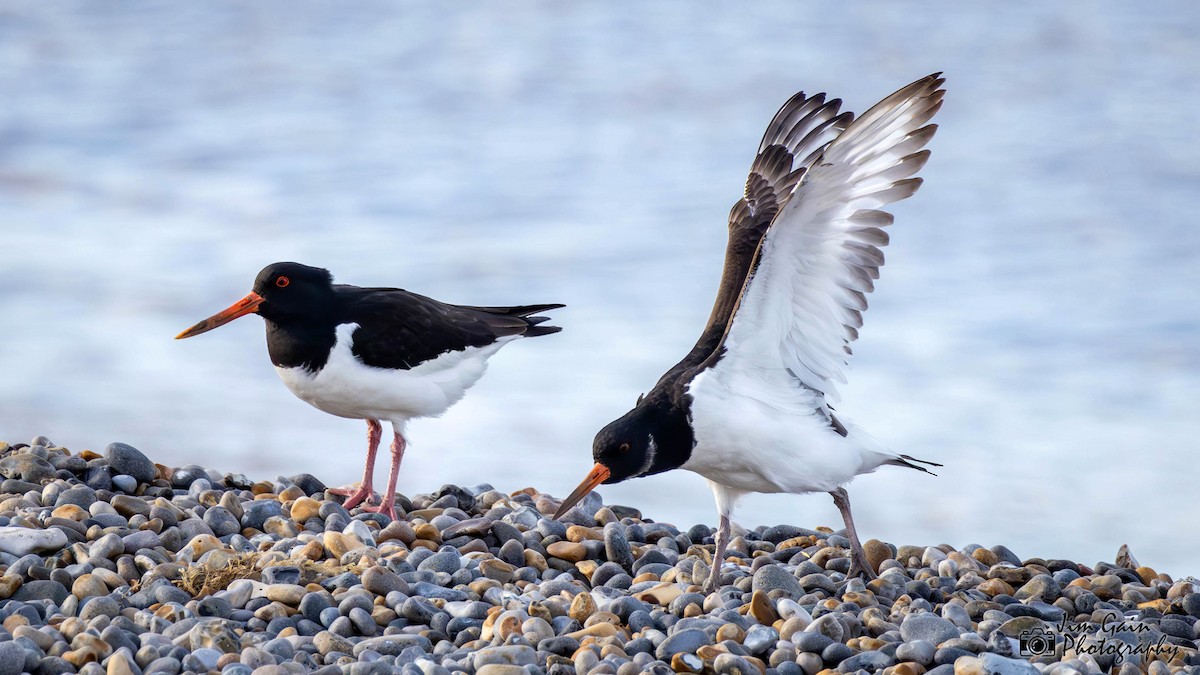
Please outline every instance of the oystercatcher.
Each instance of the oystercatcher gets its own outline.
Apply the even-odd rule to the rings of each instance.
[[[737,501],[748,492],[830,493],[843,518],[851,545],[851,575],[874,576],[854,528],[845,482],[886,464],[930,472],[920,464],[939,465],[892,452],[832,410],[845,366],[881,265],[892,216],[878,207],[912,196],[922,181],[912,177],[926,162],[930,151],[922,150],[937,128],[927,123],[941,107],[944,80],[938,72],[904,87],[857,118],[838,111],[841,101],[797,94],[783,106],[767,128],[742,197],[731,213],[725,266],[715,306],[699,342],[629,412],[600,430],[593,443],[594,469],[562,503],[558,518],[596,486],[682,467],[708,479],[719,513],[714,562],[705,588],[715,591],[730,533],[730,516]]]
[[[327,270],[291,262],[269,264],[258,274],[251,293],[230,307],[178,334],[177,339],[198,335],[252,312],[265,318],[268,351],[277,372],[292,393],[318,409],[337,416],[366,420],[368,427],[368,453],[362,482],[357,490],[333,491],[348,496],[344,506],[351,508],[367,500],[368,508],[394,518],[394,492],[406,442],[404,431],[408,419],[439,416],[452,405],[485,373],[487,359],[512,340],[556,333],[562,328],[541,324],[549,318],[533,315],[565,305],[549,304],[508,307],[481,307],[452,305],[396,288],[363,288],[335,283]],[[374,462],[382,432],[382,421],[391,422],[394,438],[391,446],[392,464],[385,495],[379,508],[370,508]]]

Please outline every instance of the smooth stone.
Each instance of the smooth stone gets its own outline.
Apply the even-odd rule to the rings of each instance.
[[[219,537],[223,537],[234,534],[239,533],[242,528],[240,523],[229,510],[221,506],[213,506],[204,513],[203,520],[211,529],[214,536]]]
[[[953,668],[954,675],[1039,675],[1040,671],[1027,661],[1019,659],[1013,659],[990,653],[986,653],[979,656],[961,656],[954,661]]]
[[[416,569],[452,574],[460,569],[461,565],[461,558],[457,551],[449,550],[433,554],[420,562]]]
[[[11,526],[0,527],[0,551],[17,556],[23,556],[37,551],[58,550],[65,548],[69,542],[67,536],[61,529],[33,529]]]
[[[313,644],[321,655],[326,655],[332,652],[338,652],[349,654],[353,651],[353,644],[345,638],[328,631],[322,631],[313,637]]]
[[[129,445],[117,442],[107,446],[104,452],[104,457],[114,474],[125,474],[133,477],[140,483],[151,483],[157,475],[157,470],[153,463],[145,455],[135,448]]]
[[[400,576],[383,566],[374,566],[366,570],[362,576],[363,586],[369,591],[380,596],[385,596],[394,591],[404,592],[408,589],[408,585]]]
[[[432,643],[429,638],[421,635],[399,633],[398,634],[367,638],[355,643],[353,650],[354,656],[359,656],[366,651],[373,651],[388,656],[397,656],[406,649],[415,646],[426,652],[430,652],[432,648]]]
[[[1032,578],[1018,589],[1014,596],[1018,600],[1035,599],[1051,603],[1060,596],[1062,590],[1060,584],[1049,574],[1038,574]]]
[[[145,499],[127,495],[114,495],[110,501],[111,506],[115,509],[117,513],[127,518],[136,515],[149,516],[151,508]]]
[[[853,649],[840,642],[833,642],[821,652],[822,660],[827,664],[837,665],[854,655]]]
[[[97,596],[91,598],[84,603],[78,614],[79,617],[82,621],[89,622],[100,616],[104,616],[112,618],[120,614],[122,607],[118,601],[108,596]]]
[[[746,649],[753,655],[761,655],[770,647],[774,646],[780,637],[780,633],[771,627],[762,625],[754,625],[749,628],[741,642]]]
[[[838,670],[844,672],[855,672],[861,670],[865,670],[869,672],[879,672],[895,663],[895,659],[880,651],[864,651],[845,659],[838,664]]]
[[[523,666],[494,663],[488,663],[476,668],[476,675],[527,675],[528,671]]]
[[[696,629],[686,629],[674,633],[657,646],[655,655],[659,660],[669,661],[674,654],[681,653],[695,653],[700,647],[711,644],[712,640],[704,631]]]
[[[561,542],[555,542],[546,547],[546,551],[550,556],[571,562],[578,562],[586,558],[588,554],[587,548],[584,544],[573,542],[559,541]]]
[[[42,600],[49,600],[60,606],[70,593],[67,588],[57,581],[49,580],[32,580],[26,582],[13,594],[12,599],[19,601]]]
[[[294,500],[289,514],[294,521],[298,523],[304,523],[313,518],[318,518],[320,510],[321,503],[316,500],[309,497],[302,497]]]
[[[505,645],[507,646],[487,647],[479,650],[474,654],[473,663],[477,669],[485,665],[494,664],[521,666],[532,665],[536,664],[536,652],[532,647],[525,645]]]
[[[24,665],[26,658],[24,649],[17,643],[10,641],[0,642],[0,675],[20,675],[24,670]]]
[[[84,485],[79,485],[67,489],[60,493],[55,502],[55,506],[74,505],[81,507],[85,509],[96,501],[96,491],[93,489]]]
[[[138,482],[136,478],[127,474],[119,474],[111,476],[110,480],[111,484],[114,489],[128,494],[134,494],[137,490]]]
[[[626,571],[631,571],[635,560],[632,550],[620,524],[616,523],[610,523],[604,526],[604,543],[605,555],[609,562],[619,565]]]
[[[301,570],[298,566],[292,565],[272,565],[263,570],[262,577],[263,583],[270,585],[282,585],[295,586],[299,585],[302,575]]]
[[[150,530],[138,530],[122,538],[125,553],[133,554],[145,549],[151,549],[159,545],[161,541],[159,535]]]
[[[790,641],[794,644],[795,648],[800,652],[820,653],[830,645],[834,643],[833,639],[823,633],[803,631],[793,635]]]
[[[901,637],[907,642],[918,640],[925,640],[935,645],[939,644],[944,641],[959,636],[961,630],[951,622],[934,614],[924,613],[926,614],[909,614],[900,625]]]
[[[243,504],[243,513],[240,524],[244,527],[262,530],[267,519],[271,517],[283,515],[282,504],[274,499],[258,499]]]
[[[769,564],[761,567],[754,573],[751,588],[755,591],[771,592],[778,589],[788,598],[795,600],[805,595],[805,589],[794,575],[786,570],[782,565]]]
[[[923,666],[927,666],[932,663],[936,652],[936,646],[926,640],[913,640],[901,643],[896,649],[895,654],[897,660],[902,662],[909,661],[917,663]]]
[[[10,479],[17,479],[37,485],[44,481],[53,479],[56,474],[54,467],[47,461],[35,455],[24,453],[7,456],[0,460],[0,475]]]

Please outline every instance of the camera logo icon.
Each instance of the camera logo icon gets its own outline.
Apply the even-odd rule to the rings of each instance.
[[[1020,657],[1035,657],[1055,654],[1056,644],[1054,634],[1041,628],[1021,632],[1018,637]]]

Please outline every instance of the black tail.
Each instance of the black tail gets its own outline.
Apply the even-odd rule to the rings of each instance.
[[[491,314],[512,317],[524,318],[525,330],[521,332],[525,337],[535,337],[560,332],[562,327],[538,325],[551,319],[548,317],[532,315],[542,312],[565,307],[565,304],[540,304],[534,305],[503,307],[469,307],[475,310]]]
[[[941,467],[944,465],[934,462],[917,459],[907,455],[902,454],[892,461],[886,462],[890,464],[918,470],[935,476],[937,475],[920,464],[937,467]]]

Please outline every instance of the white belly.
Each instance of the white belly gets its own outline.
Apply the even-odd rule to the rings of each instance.
[[[696,444],[689,459],[682,467],[695,472],[714,482],[738,490],[769,493],[784,492],[789,493],[828,492],[849,481],[856,475],[872,471],[891,456],[879,444],[849,425],[850,433],[846,438],[836,432],[815,406],[818,402],[813,393],[781,380],[778,387],[746,379],[730,383],[720,372],[706,371],[694,379],[689,388],[692,398],[692,418]]]
[[[358,324],[342,324],[337,327],[337,341],[325,366],[314,374],[302,367],[276,369],[284,383],[296,396],[324,412],[345,418],[386,420],[401,423],[411,418],[437,416],[463,397],[465,393],[485,372],[487,359],[508,341],[517,337],[503,339],[489,346],[444,353],[434,359],[407,370],[397,370],[366,366],[351,353],[352,335]]]

